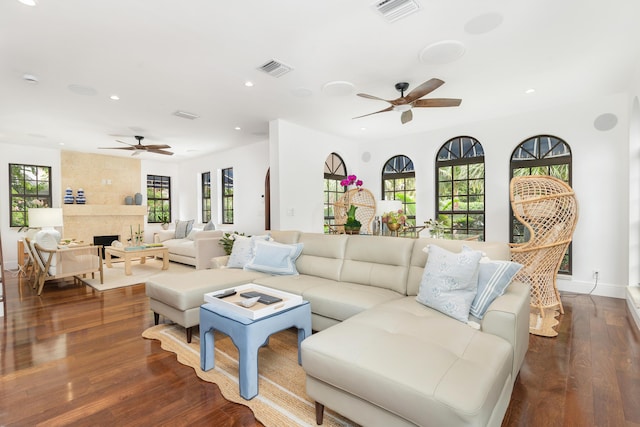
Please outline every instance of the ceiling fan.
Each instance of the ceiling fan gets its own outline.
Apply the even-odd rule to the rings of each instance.
[[[401,93],[400,97],[394,100],[388,100],[374,96],[362,93],[356,95],[365,98],[384,101],[392,104],[387,108],[382,110],[356,117],[354,119],[388,111],[396,111],[401,112],[401,121],[403,125],[413,119],[412,107],[451,107],[460,106],[462,99],[443,98],[419,99],[430,93],[444,84],[444,81],[436,78],[432,78],[411,91],[405,97],[404,92],[409,88],[409,83],[405,82],[396,83],[395,88]]]
[[[142,142],[145,136],[137,136],[136,134],[135,139],[139,142],[136,144],[131,144],[123,141],[117,140],[116,141],[121,143],[127,145],[127,147],[99,147],[99,149],[117,149],[134,151],[131,156],[135,156],[143,152],[148,152],[167,155],[172,155],[175,153],[164,150],[172,147],[168,145],[164,144],[159,144],[143,145]]]

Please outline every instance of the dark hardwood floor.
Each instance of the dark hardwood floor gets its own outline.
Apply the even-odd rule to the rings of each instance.
[[[69,425],[89,426],[156,425],[261,426],[247,407],[228,402],[222,397],[217,386],[200,380],[191,369],[178,363],[173,353],[162,350],[157,342],[141,338],[142,331],[154,323],[143,284],[99,293],[86,286],[48,284],[39,298],[24,281],[7,277],[8,314],[0,321],[1,340],[0,371],[0,426]],[[640,336],[631,319],[624,300],[584,296],[563,296],[565,315],[561,317],[557,338],[530,337],[530,348],[513,393],[503,426],[640,426]]]

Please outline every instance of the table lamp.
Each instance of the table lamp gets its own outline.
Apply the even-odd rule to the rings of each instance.
[[[42,230],[47,231],[47,234],[54,236],[57,242],[59,242],[61,238],[61,233],[53,228],[63,226],[63,215],[62,208],[29,208],[28,213],[29,227],[41,228]]]

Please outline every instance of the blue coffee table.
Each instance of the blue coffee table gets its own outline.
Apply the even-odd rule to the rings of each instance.
[[[239,352],[239,383],[240,395],[246,400],[250,400],[258,394],[258,349],[268,343],[268,339],[271,334],[293,327],[298,328],[298,363],[301,364],[301,351],[300,344],[305,338],[311,335],[311,312],[309,302],[303,300],[302,304],[282,310],[270,315],[254,320],[212,304],[206,303],[200,307],[200,332],[201,370],[207,371],[215,367],[214,331],[219,331],[229,336]]]

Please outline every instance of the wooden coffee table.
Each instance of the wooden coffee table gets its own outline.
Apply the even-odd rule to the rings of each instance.
[[[163,247],[151,247],[142,249],[130,250],[126,250],[113,247],[105,247],[105,261],[108,268],[112,268],[111,257],[116,256],[124,259],[125,267],[125,275],[132,275],[131,266],[131,261],[135,258],[139,258],[140,264],[146,264],[146,257],[159,255],[162,256],[163,262],[162,270],[167,270],[169,267],[169,255],[167,247],[161,246]]]

